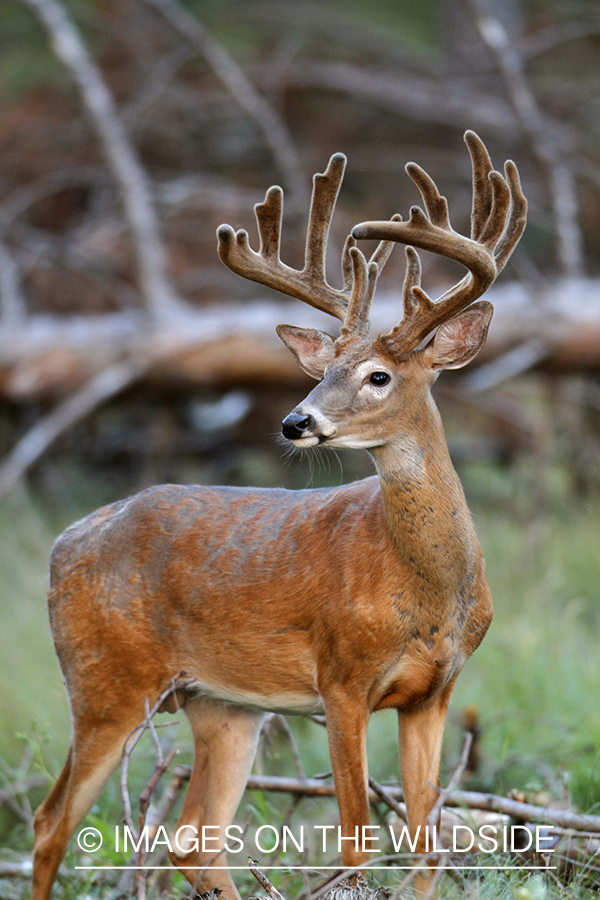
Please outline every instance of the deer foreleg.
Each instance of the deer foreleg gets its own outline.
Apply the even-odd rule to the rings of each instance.
[[[333,777],[337,795],[341,825],[340,840],[343,865],[348,868],[359,866],[368,860],[370,853],[365,847],[365,837],[364,826],[369,826],[368,777],[366,743],[368,712],[355,696],[345,695],[325,698],[328,737]]]
[[[449,685],[426,706],[413,710],[399,712],[400,736],[400,756],[403,792],[406,803],[409,830],[412,842],[416,840],[415,852],[425,854],[433,847],[433,835],[429,825],[429,816],[438,796],[436,788],[439,784],[442,743],[447,710],[453,685]],[[415,880],[415,889],[417,898],[427,894],[431,881],[431,872],[420,871]],[[438,826],[437,820],[433,825]]]

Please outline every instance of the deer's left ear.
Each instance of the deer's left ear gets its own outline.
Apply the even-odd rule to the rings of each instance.
[[[459,314],[440,325],[432,341],[423,351],[425,361],[433,369],[441,369],[445,368],[454,369],[460,368],[470,363],[484,345],[493,312],[492,304],[484,300],[474,304]]]

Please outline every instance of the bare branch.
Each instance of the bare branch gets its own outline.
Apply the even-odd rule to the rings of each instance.
[[[278,25],[288,33],[313,35],[322,41],[340,43],[359,50],[361,56],[368,53],[392,63],[396,68],[403,68],[408,72],[420,71],[433,76],[442,72],[435,56],[414,50],[408,45],[398,41],[390,30],[374,21],[355,18],[340,11],[343,7],[333,7],[318,0],[297,0],[293,3],[282,4],[279,0],[255,0],[252,4],[234,4],[219,11],[219,20],[230,20],[260,22]]]
[[[434,900],[435,897],[437,897],[437,887],[444,871],[440,868],[435,871],[433,876],[426,892],[424,896],[423,900]]]
[[[149,311],[157,318],[164,318],[176,307],[178,300],[168,279],[165,249],[160,236],[159,224],[152,203],[150,190],[144,170],[118,116],[114,100],[105,83],[100,71],[91,58],[78,31],[68,17],[66,11],[58,0],[23,0],[36,11],[50,33],[56,54],[69,69],[80,89],[85,107],[93,121],[113,173],[120,186],[126,215],[135,245],[142,289]]]
[[[20,804],[17,801],[14,795],[14,792],[4,791],[0,791],[0,807],[4,807],[19,821],[23,823],[30,829],[33,827],[33,815]]]
[[[545,53],[563,43],[588,37],[596,37],[600,32],[600,21],[587,22],[576,21],[550,25],[539,29],[524,38],[518,43],[524,57],[529,58]]]
[[[93,166],[74,166],[70,168],[46,173],[34,180],[18,186],[5,196],[0,207],[0,227],[5,234],[12,223],[30,207],[44,198],[57,192],[73,187],[78,187],[82,185],[95,185],[106,182],[106,175],[101,168]]]
[[[409,886],[416,876],[418,871],[415,867],[412,870],[408,872],[400,882],[391,896],[390,900],[400,900],[404,895],[404,890],[409,887]]]
[[[240,67],[225,49],[210,33],[197,17],[176,0],[144,0],[155,9],[187,40],[197,47],[219,79],[241,106],[254,120],[262,132],[285,179],[293,209],[304,208],[308,202],[308,193],[298,152],[285,123],[265,98],[259,93]]]
[[[328,89],[349,94],[354,98],[366,100],[373,106],[405,116],[417,121],[431,122],[438,126],[444,123],[455,128],[476,127],[504,136],[514,135],[516,130],[515,116],[509,106],[498,98],[469,90],[461,83],[459,91],[449,78],[440,83],[403,72],[399,75],[391,75],[385,71],[363,68],[343,62],[324,62],[314,61],[309,66],[297,64],[289,68],[284,75],[285,83],[295,87]]]
[[[511,101],[524,133],[529,137],[533,151],[550,176],[559,256],[562,269],[566,276],[577,277],[583,270],[583,239],[578,223],[578,208],[574,176],[555,140],[551,136],[551,131],[526,78],[524,63],[503,25],[493,12],[493,4],[486,0],[470,0],[477,27],[484,42],[493,52],[505,81]]]
[[[143,833],[151,797],[159,781],[178,752],[177,748],[172,748],[165,760],[162,748],[156,732],[156,727],[153,722],[153,718],[163,707],[165,701],[174,696],[178,705],[177,692],[190,681],[184,679],[183,672],[173,677],[168,688],[161,693],[151,708],[147,696],[144,701],[145,717],[141,724],[132,730],[126,739],[123,746],[120,784],[124,813],[124,820],[137,841]],[[134,825],[128,787],[129,766],[133,750],[146,730],[151,730],[156,754],[155,768],[140,797],[139,804],[139,831]],[[146,874],[144,866],[145,856],[144,842],[140,841],[137,851],[137,900],[146,900]]]
[[[164,822],[176,803],[183,788],[190,778],[190,772],[189,768],[178,766],[174,770],[171,778],[160,799],[153,809],[149,810],[147,817],[147,822],[152,828],[157,827]]]
[[[292,753],[298,777],[301,778],[306,778],[306,774],[303,767],[298,747],[292,731],[288,722],[284,715],[277,715],[277,722],[287,736]]]
[[[27,316],[26,302],[21,290],[21,285],[18,267],[13,256],[0,239],[0,325],[10,329],[14,329],[23,325]]]
[[[153,184],[153,190],[156,202],[168,208],[168,215],[176,214],[182,210],[213,210],[222,213],[225,209],[245,211],[263,198],[262,194],[254,190],[246,189],[223,179],[204,175],[186,174],[171,180]]]
[[[551,350],[551,344],[542,339],[533,338],[520,344],[493,360],[464,376],[462,383],[468,390],[475,393],[497,387],[504,382],[532,368],[547,357]]]
[[[0,467],[0,496],[9,491],[59,436],[105,401],[121,391],[141,375],[147,366],[147,362],[127,362],[113,365],[94,378],[82,389],[54,408],[51,413],[39,420],[33,428],[20,440]]]
[[[127,123],[130,127],[135,126],[137,122],[157,100],[166,89],[184,63],[191,59],[195,54],[189,47],[178,46],[175,50],[167,54],[156,63],[152,60],[150,66],[150,76],[134,97],[121,112],[121,120]]]
[[[548,808],[488,793],[454,790],[445,800],[445,807],[463,807],[501,813],[526,821],[537,822],[587,833],[600,834],[600,816],[582,815],[569,810]],[[334,784],[326,784],[314,777],[304,780],[271,776],[250,775],[246,788],[253,790],[267,790],[288,793],[297,793],[309,796],[335,796]],[[388,795],[399,801],[403,801],[403,792],[399,786],[384,784],[383,788]],[[370,803],[378,803],[381,798],[372,790],[369,795]]]

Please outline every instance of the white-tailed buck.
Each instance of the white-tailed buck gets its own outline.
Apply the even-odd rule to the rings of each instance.
[[[258,254],[249,248],[247,234],[222,225],[218,231],[220,257],[233,271],[298,298],[343,320],[340,337],[282,324],[278,334],[318,386],[283,421],[283,435],[299,447],[318,445],[369,449],[378,475],[337,488],[296,491],[171,485],[156,487],[97,511],[62,534],[52,553],[49,604],[52,632],[71,701],[73,737],[66,765],[35,818],[34,900],[46,900],[68,842],[119,763],[126,735],[144,718],[145,697],[152,701],[183,671],[188,681],[183,699],[195,741],[195,764],[179,824],[228,827],[245,790],[265,709],[288,714],[325,713],[343,836],[369,823],[366,735],[370,713],[387,708],[398,709],[402,781],[411,833],[422,827],[416,850],[423,851],[425,826],[436,797],[444,722],[453,684],[490,625],[492,607],[483,558],[430,391],[440,370],[467,365],[483,346],[493,309],[488,302],[475,303],[502,270],[525,226],[526,206],[515,165],[507,161],[504,177],[493,169],[485,146],[472,131],[465,135],[473,166],[473,207],[470,239],[450,227],[446,202],[428,175],[414,163],[406,168],[422,194],[425,211],[413,206],[408,221],[365,222],[355,228],[343,251],[344,288],[334,290],[325,278],[325,252],[329,228],[346,161],[341,154],[333,156],[324,175],[315,175],[304,269],[293,270],[279,260],[283,191],[274,186],[255,209],[262,243]],[[402,320],[387,333],[369,338],[369,309],[378,275],[396,241],[408,245]],[[460,261],[469,273],[435,303],[422,290],[417,246]],[[236,890],[220,859],[193,849],[172,861],[194,883],[205,865],[198,887]],[[343,866],[361,866],[369,855],[344,840]],[[354,242],[362,237],[382,240],[369,264]]]

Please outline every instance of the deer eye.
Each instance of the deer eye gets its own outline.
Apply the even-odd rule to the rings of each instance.
[[[390,376],[386,372],[380,371],[376,371],[371,374],[369,379],[370,383],[377,386],[383,386],[387,384],[390,380]]]

